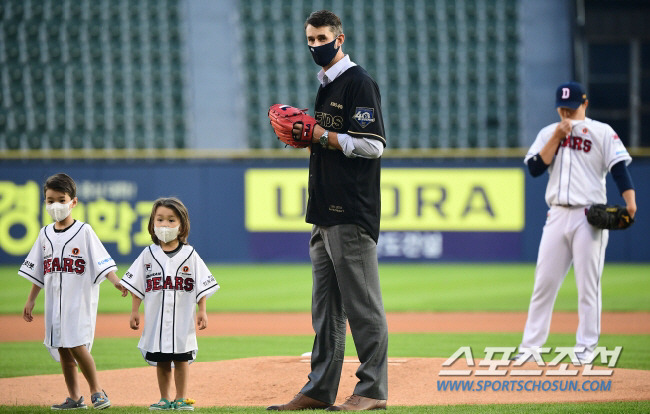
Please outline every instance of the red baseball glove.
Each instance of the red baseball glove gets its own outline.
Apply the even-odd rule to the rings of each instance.
[[[304,148],[310,145],[312,141],[314,127],[317,123],[316,119],[307,114],[305,109],[299,109],[288,105],[276,104],[271,106],[268,112],[268,116],[271,124],[279,140],[290,146],[297,148]],[[293,135],[293,128],[295,123],[301,123],[303,127],[300,135]]]

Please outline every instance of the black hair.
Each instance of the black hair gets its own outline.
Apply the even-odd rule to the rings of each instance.
[[[63,193],[69,195],[72,200],[76,197],[76,184],[71,177],[64,173],[59,173],[49,177],[45,182],[43,189],[44,196],[46,192],[49,189]]]
[[[339,17],[333,13],[327,10],[320,10],[318,11],[312,12],[305,22],[304,28],[306,28],[308,24],[314,27],[319,27],[328,26],[333,33],[334,33],[335,37],[341,35],[343,31],[342,23]]]

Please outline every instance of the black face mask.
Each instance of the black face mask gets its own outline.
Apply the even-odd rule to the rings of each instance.
[[[317,65],[323,67],[327,66],[334,58],[340,48],[340,46],[334,49],[334,45],[336,41],[336,37],[332,42],[319,46],[314,47],[308,46],[314,60]]]

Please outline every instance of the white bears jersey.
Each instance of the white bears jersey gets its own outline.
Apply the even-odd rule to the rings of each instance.
[[[203,261],[193,247],[185,245],[171,258],[157,245],[149,245],[140,255],[127,271],[120,283],[138,297],[143,299],[145,320],[143,331],[138,346],[144,357],[147,352],[178,353],[191,352],[194,360],[198,349],[195,326],[196,309],[198,301],[203,297],[208,297],[215,293],[220,287]],[[157,364],[152,361],[146,361],[153,366]]]
[[[59,361],[58,347],[69,348],[84,345],[91,349],[94,336],[99,293],[99,285],[110,271],[114,271],[118,268],[89,224],[76,220],[73,225],[61,232],[54,229],[54,223],[41,229],[38,237],[29,254],[19,270],[19,274],[34,284],[44,289],[45,299],[45,338],[44,343],[55,360]]]
[[[631,161],[631,157],[618,136],[609,125],[586,117],[586,120],[572,120],[572,134],[562,141],[548,169],[550,175],[546,191],[545,198],[548,205],[573,206],[586,206],[597,203],[606,204],[606,175],[613,165],[621,161],[625,161],[627,166]],[[523,161],[527,163],[529,159],[538,154],[551,137],[558,123],[554,123],[544,128],[540,131]]]

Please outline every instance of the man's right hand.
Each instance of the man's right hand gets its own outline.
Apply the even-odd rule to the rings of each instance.
[[[561,122],[557,125],[554,134],[553,138],[559,140],[563,139],[568,136],[571,132],[572,127],[571,122],[571,120],[567,118],[562,118]]]

